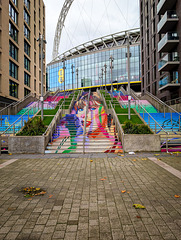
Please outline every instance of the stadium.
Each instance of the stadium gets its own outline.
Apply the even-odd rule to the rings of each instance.
[[[141,69],[140,62],[141,64],[140,53],[140,32],[138,28],[125,31],[98,38],[80,45],[69,50],[53,59],[47,66],[47,70],[48,86],[50,91],[56,91],[58,88],[61,91],[68,91],[80,89],[91,89],[92,91],[98,88],[110,89],[112,84],[113,87],[118,89],[121,85],[126,87],[128,83],[128,63],[127,52],[128,46],[130,53],[130,83],[133,90],[140,91],[141,85]],[[129,41],[128,38],[128,32],[129,34]]]

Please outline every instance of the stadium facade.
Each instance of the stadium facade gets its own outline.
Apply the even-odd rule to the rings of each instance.
[[[63,91],[65,86],[65,90],[96,88],[104,87],[110,88],[112,82],[114,89],[122,85],[126,86],[128,83],[127,51],[128,41],[127,35],[127,31],[126,31],[113,34],[90,41],[63,53],[50,62],[47,66],[48,87],[50,91],[56,91],[58,88]],[[129,30],[130,56],[130,83],[133,88],[141,89],[141,76],[140,41],[140,33],[139,29]]]

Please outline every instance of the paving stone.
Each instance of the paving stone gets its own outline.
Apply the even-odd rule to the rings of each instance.
[[[2,193],[0,201],[0,239],[48,239],[55,239],[106,240],[110,239],[117,240],[145,240],[149,239],[158,240],[181,240],[180,234],[181,228],[181,204],[180,199],[175,199],[174,194],[181,192],[181,187],[180,183],[176,177],[150,160],[143,161],[141,156],[146,156],[148,153],[136,153],[135,156],[125,155],[123,158],[113,154],[99,157],[94,153],[94,164],[90,164],[90,155],[78,155],[74,157],[66,155],[55,155],[54,157],[47,155],[28,155],[28,157],[18,155],[18,160],[10,165],[6,166],[0,173],[1,178],[0,187]],[[11,190],[23,185],[22,182],[28,186],[39,186],[46,189],[47,193],[42,197],[37,196],[30,201],[24,198],[18,193]],[[145,205],[145,210],[132,208],[134,203],[139,203]],[[39,169],[36,178],[32,169]],[[175,158],[171,156],[167,161],[167,165]],[[131,193],[120,193],[124,189]],[[174,163],[177,169],[180,162]],[[99,180],[104,177],[106,177],[104,181]],[[131,161],[136,157],[136,162]],[[50,194],[53,196],[49,199]]]

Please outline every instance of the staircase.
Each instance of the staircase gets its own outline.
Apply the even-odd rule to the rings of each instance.
[[[115,131],[115,127],[112,123],[110,128],[108,128],[107,123],[107,115],[103,106],[100,102],[93,100],[95,99],[94,94],[90,97],[89,106],[86,119],[86,111],[84,97],[85,99],[86,94],[84,93],[81,99],[75,104],[71,114],[67,114],[63,117],[58,125],[54,134],[53,135],[53,142],[49,143],[45,152],[46,153],[97,153],[122,152],[122,147],[120,142],[118,141],[116,132]],[[85,118],[86,120],[86,128],[85,125]]]

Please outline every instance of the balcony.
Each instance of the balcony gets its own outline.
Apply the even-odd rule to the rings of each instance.
[[[165,77],[159,81],[159,89],[158,89],[159,91],[164,90],[173,90],[179,87],[180,87],[180,83],[178,81],[178,76],[177,78],[175,77],[176,78],[172,77],[172,78],[169,76],[167,76]]]
[[[170,53],[164,56],[158,64],[158,71],[172,71],[179,66],[180,63],[178,54],[177,52],[174,52]]]
[[[161,33],[166,33],[172,30],[173,28],[174,30],[175,25],[178,23],[179,19],[176,13],[176,11],[166,11],[162,18],[161,19],[157,26],[157,32],[163,34]]]
[[[171,52],[172,49],[176,48],[177,44],[178,46],[179,41],[179,37],[177,32],[169,32],[165,34],[163,38],[159,41],[158,46],[158,52]]]
[[[160,0],[157,6],[157,13],[158,15],[162,15],[168,10],[172,10],[172,9],[176,3],[178,1],[176,0]]]

